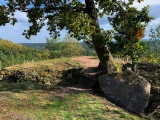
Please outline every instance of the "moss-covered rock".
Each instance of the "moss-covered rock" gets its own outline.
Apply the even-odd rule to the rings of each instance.
[[[46,61],[32,63],[28,64],[12,66],[8,67],[5,68],[0,71],[0,79],[1,81],[14,82],[21,82],[26,81],[37,82],[50,84],[50,83],[54,84],[56,80],[57,82],[57,78],[60,78],[63,71],[71,68],[75,68],[80,65],[71,61],[65,59],[63,62],[63,59],[57,59],[59,60],[58,62],[56,58],[55,60],[51,61]]]

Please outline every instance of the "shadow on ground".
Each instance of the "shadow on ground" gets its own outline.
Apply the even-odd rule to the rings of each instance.
[[[47,84],[39,83],[31,81],[15,82],[0,82],[0,91],[7,91],[16,92],[20,92],[28,90],[46,90],[48,91],[57,89],[61,87],[67,87],[86,89],[91,89],[95,87],[95,82],[97,86],[96,76],[97,78],[97,68],[90,68],[86,69],[80,68],[73,68],[61,72],[58,77],[52,80],[52,84]],[[15,79],[14,81],[16,81]]]

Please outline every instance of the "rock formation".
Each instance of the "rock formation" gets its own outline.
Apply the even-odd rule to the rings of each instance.
[[[132,71],[127,70],[120,74],[103,75],[99,77],[99,83],[102,91],[106,97],[120,106],[128,110],[129,111],[136,113],[140,113],[144,111],[148,104],[150,95],[150,90],[151,86],[149,82],[148,81],[132,72]]]

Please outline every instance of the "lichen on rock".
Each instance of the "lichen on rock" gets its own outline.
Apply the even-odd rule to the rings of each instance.
[[[106,97],[120,106],[132,112],[136,113],[140,113],[144,111],[144,110],[147,106],[149,101],[150,91],[151,86],[149,82],[143,78],[135,74],[134,72],[130,71],[127,70],[122,73],[110,74],[111,75],[105,74],[107,75],[101,75],[99,78],[99,83],[102,91]]]

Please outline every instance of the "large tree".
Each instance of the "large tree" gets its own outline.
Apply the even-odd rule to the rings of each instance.
[[[106,31],[101,28],[99,24],[98,17],[102,17],[105,15],[114,15],[115,13],[119,13],[123,12],[126,8],[127,7],[133,4],[134,0],[128,0],[128,2],[125,2],[125,0],[3,0],[7,2],[7,3],[8,4],[0,5],[0,25],[4,25],[9,22],[14,25],[17,20],[18,19],[14,18],[14,13],[17,11],[27,12],[27,16],[31,25],[28,30],[25,30],[23,34],[24,34],[26,38],[30,38],[31,35],[36,35],[45,24],[49,25],[48,26],[48,30],[50,31],[50,34],[56,37],[60,35],[60,31],[64,29],[68,30],[69,33],[79,40],[83,39],[86,43],[93,45],[97,53],[98,57],[100,61],[100,65],[103,69],[104,72],[108,73],[109,68],[110,53],[108,48],[105,44],[112,39],[110,31]],[[138,0],[138,2],[144,1],[142,0]]]

